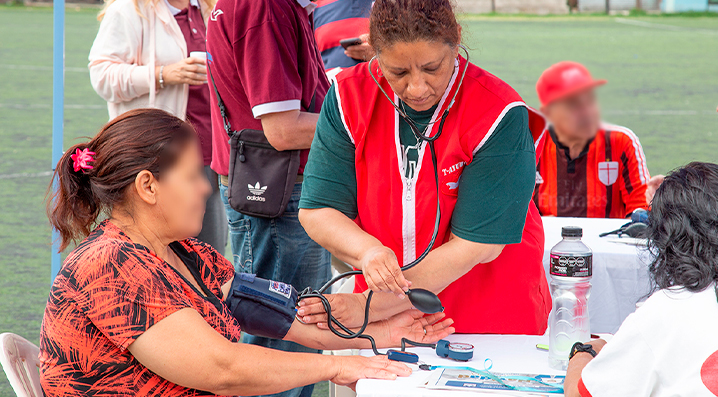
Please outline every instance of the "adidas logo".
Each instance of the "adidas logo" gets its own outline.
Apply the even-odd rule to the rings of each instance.
[[[267,189],[267,186],[261,186],[259,182],[258,182],[253,186],[250,184],[248,184],[248,189],[252,195],[247,195],[247,200],[254,201],[259,201],[264,202],[266,198],[262,197],[259,197],[264,194]]]
[[[255,186],[248,184],[248,188],[251,193],[258,196],[263,194],[267,189],[267,186],[261,187],[259,186],[261,186],[259,182],[257,182]]]

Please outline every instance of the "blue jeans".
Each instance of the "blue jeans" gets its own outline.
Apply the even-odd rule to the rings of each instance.
[[[310,239],[298,220],[299,201],[301,193],[301,183],[295,184],[290,201],[282,217],[273,219],[258,218],[242,214],[234,210],[228,203],[227,192],[228,188],[220,183],[220,193],[225,206],[229,227],[229,232],[235,270],[244,273],[253,273],[259,277],[291,284],[300,292],[308,286],[318,289],[331,277],[329,252]],[[321,351],[290,342],[244,334],[243,342],[290,352],[302,352],[321,353]],[[292,389],[272,396],[291,397],[310,397],[315,385],[309,385],[304,387]]]

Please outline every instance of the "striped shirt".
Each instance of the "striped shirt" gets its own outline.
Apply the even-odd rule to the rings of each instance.
[[[340,40],[346,39],[357,38],[361,35],[369,32],[369,14],[374,0],[317,0],[317,7],[314,12],[315,32],[316,42],[327,70],[338,67],[348,68],[361,62],[351,58],[344,54],[344,49],[340,44]]]
[[[628,128],[604,123],[596,135],[576,158],[570,160],[568,148],[559,142],[554,131],[550,129],[550,139],[547,139],[537,169],[534,200],[541,214],[546,216],[605,218],[624,218],[634,210],[640,208],[647,209],[648,205],[645,195],[647,182],[650,178],[643,150],[637,136]]]

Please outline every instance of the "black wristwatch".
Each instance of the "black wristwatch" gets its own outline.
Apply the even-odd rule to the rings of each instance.
[[[580,342],[576,342],[572,347],[570,351],[569,358],[570,361],[576,354],[580,352],[584,352],[588,353],[592,355],[592,357],[596,357],[597,353],[590,344],[584,344]]]

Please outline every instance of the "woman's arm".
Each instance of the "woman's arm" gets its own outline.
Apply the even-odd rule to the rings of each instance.
[[[98,95],[108,102],[125,102],[149,93],[154,84],[150,82],[151,71],[147,65],[139,65],[139,49],[142,45],[142,21],[130,2],[125,2],[128,6],[124,8],[118,3],[111,5],[102,19],[98,32],[89,54],[89,67],[91,83]]]
[[[398,314],[386,320],[369,324],[364,333],[373,337],[378,348],[399,347],[403,338],[422,343],[434,343],[446,337],[454,332],[453,320],[449,319],[439,321],[445,317],[445,313],[439,313],[427,316],[417,310],[409,310]],[[368,340],[361,338],[346,340],[324,330],[320,330],[316,326],[304,324],[295,321],[284,339],[296,342],[308,347],[324,350],[351,349],[368,349],[372,347]],[[351,331],[356,332],[357,328]]]
[[[458,237],[452,234],[450,241],[430,252],[420,264],[399,274],[409,280],[413,288],[422,288],[438,293],[480,263],[486,263],[496,259],[503,249],[504,245],[475,243]],[[365,258],[381,248],[387,249],[378,240],[361,229],[355,223],[340,212],[330,208],[320,209],[300,209],[299,218],[310,237],[340,259],[357,268],[363,268],[369,261]],[[339,309],[332,313],[347,326],[358,327],[363,319],[363,312],[356,308],[363,308],[367,294],[338,294],[329,297],[330,301],[343,301],[331,307]],[[409,301],[388,293],[376,293],[372,299],[370,320],[375,321],[385,319],[411,308]],[[299,314],[306,323],[327,322],[322,304],[316,299],[308,299],[300,302]],[[398,269],[398,264],[393,256],[394,267]],[[387,261],[393,259],[385,256],[382,260]],[[353,310],[344,310],[347,306]]]
[[[594,358],[589,353],[581,352],[575,355],[569,362],[566,376],[564,384],[565,397],[581,397],[579,392],[578,385],[583,370]],[[596,353],[600,353],[601,350],[606,343],[602,338],[588,342],[592,347]]]
[[[438,294],[451,284],[470,271],[474,266],[490,262],[497,258],[505,245],[474,243],[451,234],[450,240],[446,243],[430,252],[424,260],[413,268],[403,272],[404,276],[412,282],[412,288],[423,288]],[[411,307],[411,303],[406,299],[399,299],[391,293],[374,294],[371,305],[371,319],[376,320],[388,317]]]
[[[589,353],[578,353],[574,358],[570,360],[564,383],[564,392],[565,397],[581,397],[578,388],[579,379],[581,378],[581,374],[586,365],[594,359]]]
[[[408,310],[393,316],[386,320],[369,324],[364,333],[373,337],[378,348],[399,347],[403,337],[415,341],[425,343],[433,343],[455,332],[452,319],[444,319],[445,313],[438,313],[427,316],[417,310]],[[295,319],[286,335],[283,339],[299,343],[305,346],[322,350],[351,349],[367,349],[372,347],[367,339],[360,338],[352,339],[345,339],[325,330],[321,330],[312,325],[303,324]],[[221,287],[223,296],[229,296],[233,278]],[[359,323],[363,322],[364,307],[356,307],[357,312],[352,314],[352,318],[360,318]],[[326,298],[331,300],[334,295],[327,294]],[[351,331],[356,332],[359,326]],[[350,306],[344,309],[350,310]]]
[[[307,353],[289,353],[247,344],[230,342],[208,325],[194,309],[186,308],[174,313],[155,324],[135,340],[129,347],[131,354],[146,367],[163,378],[184,387],[207,391],[219,395],[258,395],[276,393],[293,388],[326,380],[339,384],[350,385],[362,378],[395,379],[397,375],[406,377],[412,372],[408,367],[381,357],[369,358],[354,356],[331,356]]]

